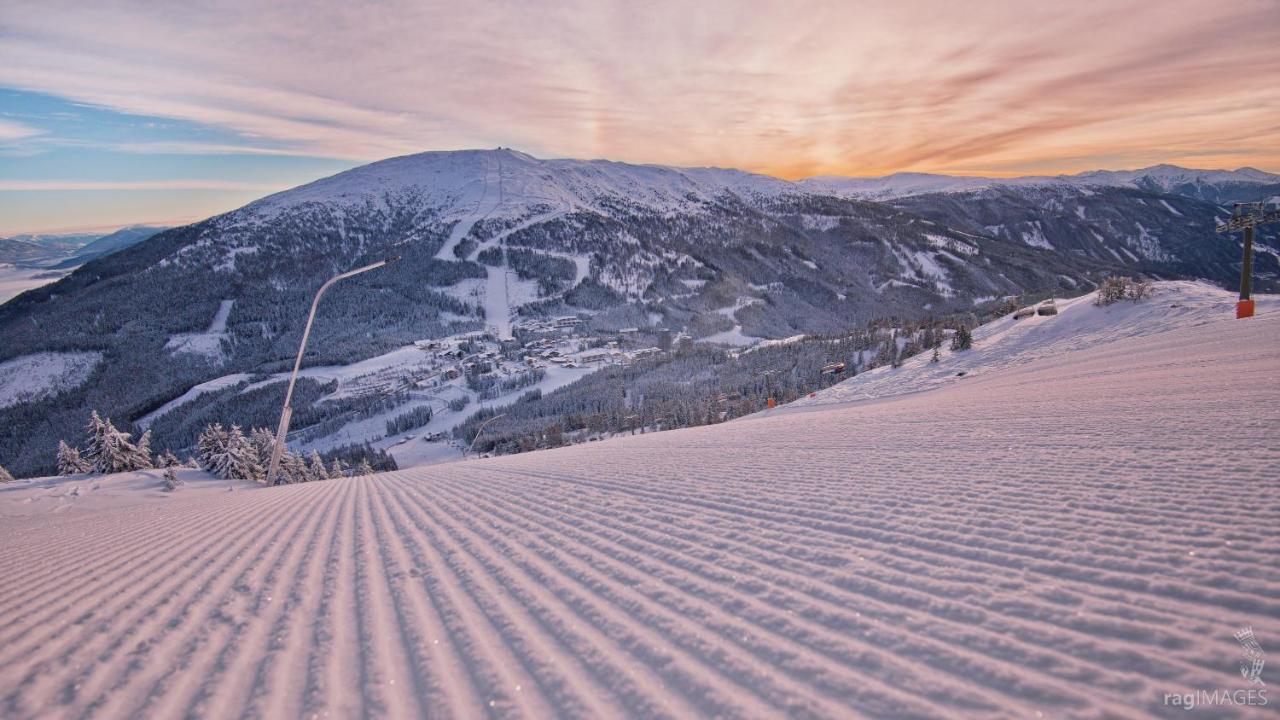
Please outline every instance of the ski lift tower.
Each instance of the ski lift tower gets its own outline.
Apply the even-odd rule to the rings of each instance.
[[[1217,226],[1216,231],[1221,234],[1244,230],[1243,257],[1239,301],[1237,305],[1237,319],[1252,317],[1254,313],[1254,302],[1251,297],[1254,227],[1280,221],[1280,209],[1267,210],[1271,203],[1261,202],[1235,203],[1232,217],[1225,223]]]

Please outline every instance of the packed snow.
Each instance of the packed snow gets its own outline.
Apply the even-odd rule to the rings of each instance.
[[[1138,303],[1123,301],[1103,308],[1093,305],[1094,294],[1055,302],[1058,315],[1036,315],[1018,320],[1009,315],[975,329],[973,349],[957,352],[942,347],[939,362],[931,362],[931,353],[925,352],[906,360],[901,368],[880,366],[775,411],[781,412],[812,405],[838,404],[930,390],[961,382],[968,383],[983,375],[999,374],[1029,363],[1050,359],[1064,353],[1103,346],[1120,340],[1168,332],[1176,328],[1196,326],[1234,316],[1236,296],[1205,283],[1186,281],[1156,282],[1153,297]],[[1259,295],[1254,299],[1258,308],[1280,312],[1280,296]]]
[[[0,363],[0,408],[37,401],[66,390],[77,388],[87,380],[104,356],[98,352],[43,352],[18,357]]]
[[[974,355],[999,343],[1026,351],[1042,333],[1051,351],[927,390],[758,415],[722,425],[621,438],[556,450],[271,489],[213,483],[162,494],[151,471],[113,478],[72,477],[4,487],[5,503],[65,486],[82,488],[74,499],[28,501],[51,511],[0,520],[0,700],[6,717],[340,716],[563,717],[1122,717],[1182,714],[1166,698],[1205,689],[1246,690],[1235,633],[1249,625],[1265,648],[1280,638],[1280,575],[1276,573],[1280,406],[1280,306],[1266,297],[1253,320],[1233,320],[1223,294],[1182,284],[1137,307],[1073,305],[1018,332],[997,325],[979,334]],[[133,503],[92,501],[112,482],[139,485]],[[1248,709],[1218,706],[1214,717],[1246,717]]]

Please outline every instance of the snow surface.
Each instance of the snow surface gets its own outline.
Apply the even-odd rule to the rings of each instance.
[[[133,505],[0,519],[0,694],[6,717],[344,716],[559,717],[1126,717],[1185,714],[1161,705],[1164,694],[1245,686],[1233,632],[1250,624],[1265,648],[1280,638],[1278,550],[1280,387],[1274,381],[1280,349],[1280,310],[1270,298],[1252,320],[1166,311],[1104,343],[1086,343],[930,391],[754,416],[722,425],[615,439],[557,450],[281,488],[200,494],[182,490]],[[1206,716],[1247,717],[1239,708],[1215,707]],[[1123,318],[1095,314],[1090,329]]]
[[[0,408],[35,401],[66,390],[77,388],[87,380],[104,355],[98,352],[43,352],[18,357],[0,363]]]
[[[179,468],[174,471],[183,484],[178,490],[179,495],[163,490],[163,470],[157,469],[108,475],[81,474],[72,476],[26,479],[0,485],[0,518],[25,516],[88,512],[168,501],[176,496],[188,499],[262,488],[256,482],[220,480],[204,470]]]
[[[1094,294],[1056,302],[1059,315],[1029,317],[1015,321],[1011,314],[975,329],[972,349],[953,353],[944,342],[939,363],[932,363],[930,351],[909,358],[900,369],[885,365],[858,375],[817,393],[815,397],[802,399],[773,411],[786,412],[807,406],[846,403],[935,389],[960,382],[968,383],[981,376],[1004,373],[1019,366],[1056,357],[1064,353],[1098,347],[1126,339],[1168,332],[1175,328],[1196,326],[1234,317],[1236,296],[1206,283],[1187,281],[1155,282],[1153,297],[1140,303],[1124,301],[1102,308],[1093,305]],[[1280,312],[1280,295],[1255,295],[1256,306],[1262,310]]]
[[[226,358],[221,343],[229,338],[225,328],[235,300],[222,300],[208,328],[203,333],[187,333],[174,335],[169,338],[165,346],[173,355],[184,353],[201,355],[220,363]]]
[[[138,419],[135,424],[145,430],[153,424],[156,419],[194,400],[204,394],[224,389],[242,382],[246,382],[253,376],[248,373],[236,373],[216,378],[194,386],[178,397],[166,403],[160,407]]]

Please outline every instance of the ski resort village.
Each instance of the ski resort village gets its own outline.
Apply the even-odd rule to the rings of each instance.
[[[1280,7],[1275,0],[1112,0],[1090,3],[906,0],[506,3],[3,0],[0,4],[0,720],[444,719],[449,720],[1100,720],[1277,717],[1280,676],[1280,123]]]

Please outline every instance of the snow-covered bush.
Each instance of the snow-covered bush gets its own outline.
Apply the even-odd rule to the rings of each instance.
[[[1100,307],[1104,307],[1126,299],[1136,303],[1149,297],[1153,289],[1151,283],[1142,279],[1133,279],[1123,276],[1113,276],[1103,279],[1099,285],[1094,304]]]
[[[1150,296],[1153,290],[1153,286],[1149,281],[1138,279],[1131,282],[1129,286],[1127,295],[1130,300],[1135,303],[1143,300]]]
[[[170,465],[165,467],[163,478],[164,489],[171,492],[175,490],[184,483],[177,475],[174,466]]]
[[[0,483],[11,482],[16,479],[2,466],[0,466]]]

